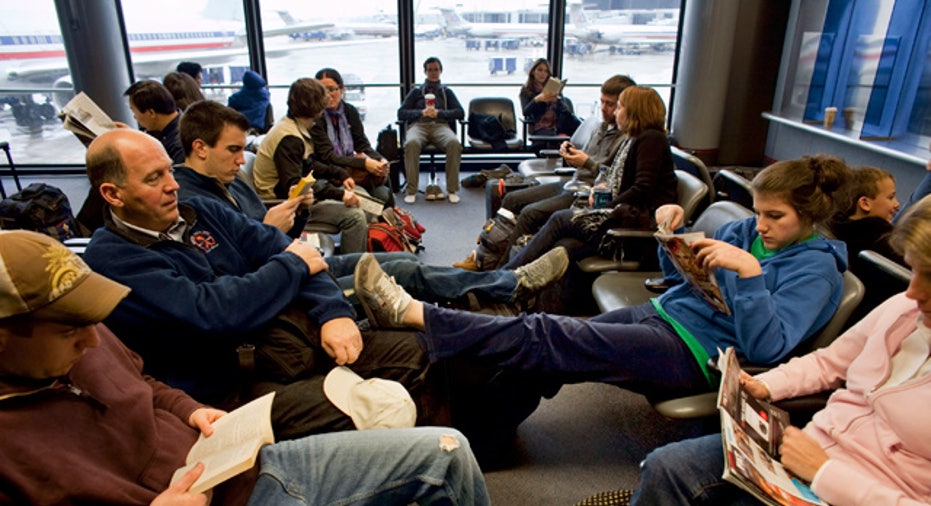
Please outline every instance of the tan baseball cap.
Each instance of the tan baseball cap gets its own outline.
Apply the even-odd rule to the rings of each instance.
[[[381,428],[403,428],[414,427],[416,420],[416,407],[408,391],[399,382],[378,378],[364,379],[348,368],[340,365],[330,371],[324,381],[324,392],[329,400],[352,419],[358,430]]]
[[[99,322],[109,315],[116,306],[130,292],[129,288],[94,272],[75,254],[55,239],[39,233],[21,230],[0,231],[0,319],[18,315],[28,314],[38,319],[74,324],[90,324]]]

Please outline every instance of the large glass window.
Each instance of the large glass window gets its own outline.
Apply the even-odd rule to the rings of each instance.
[[[529,69],[534,60],[545,57],[548,38],[547,11],[545,5],[513,0],[479,0],[466,3],[437,0],[417,2],[419,9],[415,14],[415,31],[420,34],[415,41],[414,76],[419,83],[425,79],[422,63],[429,56],[439,57],[443,63],[442,81],[450,85],[466,112],[472,98],[494,96],[510,98],[514,102],[517,118],[522,117],[519,98],[520,86],[526,82]],[[431,31],[440,36],[430,36]]]
[[[837,108],[837,116],[831,130],[865,140],[886,142],[889,147],[907,152],[923,153],[931,134],[931,84],[931,72],[928,61],[931,13],[926,2],[919,0],[819,0],[801,3],[792,47],[789,51],[787,85],[780,112],[785,117],[811,123],[822,123],[827,107]]]
[[[562,74],[569,82],[566,94],[575,102],[579,115],[586,116],[597,111],[600,84],[612,75],[627,74],[639,84],[655,87],[668,106],[675,50],[678,39],[679,10],[680,2],[676,0],[642,0],[627,3],[624,9],[590,7],[587,3],[567,2],[563,70]],[[588,85],[582,89],[576,85]],[[603,5],[609,2],[598,2]]]
[[[343,99],[358,108],[365,124],[367,134],[373,143],[378,128],[395,121],[398,104],[399,62],[399,50],[396,2],[374,2],[366,0],[344,0],[333,2],[311,2],[294,0],[269,2],[262,1],[263,27],[268,34],[270,29],[281,30],[288,26],[304,25],[301,30],[282,36],[265,38],[269,82],[272,86],[272,103],[277,117],[285,115],[288,86],[297,78],[314,76],[321,68],[332,67],[341,73],[346,89]]]
[[[55,90],[72,89],[69,70],[53,0],[38,0],[33,2],[5,2],[0,19],[0,140],[9,141],[14,159],[18,164],[51,163],[64,164],[83,163],[85,147],[70,133],[64,130],[56,116],[58,107],[70,98],[70,92],[61,92],[57,97]]]

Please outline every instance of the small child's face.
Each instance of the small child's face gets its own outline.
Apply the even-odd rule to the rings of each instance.
[[[899,210],[900,204],[896,197],[895,181],[891,178],[884,178],[878,184],[878,191],[875,198],[867,198],[868,209],[864,209],[868,216],[879,217],[891,222],[894,217]]]

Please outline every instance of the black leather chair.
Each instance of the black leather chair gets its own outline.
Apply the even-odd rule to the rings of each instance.
[[[715,201],[716,194],[712,178],[708,169],[700,158],[677,147],[672,146],[670,147],[674,163],[677,169],[687,172],[695,176],[704,182],[712,190],[707,193],[705,201],[699,205],[698,211],[699,213],[709,205]]]
[[[489,142],[471,135],[468,119],[474,114],[482,114],[497,117],[508,135],[503,141],[507,151],[522,151],[526,144],[525,139],[517,134],[517,128],[514,104],[511,99],[503,97],[481,97],[472,99],[469,104],[467,115],[467,121],[463,122],[469,146],[474,149],[484,151],[495,151],[494,146]]]
[[[713,178],[713,182],[716,193],[716,200],[730,200],[736,202],[749,209],[753,208],[753,196],[751,183],[748,179],[737,173],[727,169],[720,169]]]

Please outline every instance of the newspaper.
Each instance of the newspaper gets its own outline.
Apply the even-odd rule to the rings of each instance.
[[[724,297],[713,273],[699,265],[695,253],[691,247],[692,242],[705,237],[704,232],[694,232],[682,234],[672,234],[665,223],[660,225],[658,232],[654,236],[684,279],[693,286],[712,307],[725,314],[730,315],[731,311]]]
[[[720,354],[718,363],[722,376],[718,399],[718,407],[721,415],[722,435],[725,462],[723,479],[747,491],[766,504],[773,506],[828,506],[814,494],[803,480],[784,468],[779,461],[778,450],[785,429],[789,424],[789,414],[767,402],[754,398],[740,382],[740,368],[733,347]]]
[[[64,123],[64,128],[74,133],[83,139],[93,140],[98,136],[117,127],[114,122],[88,95],[81,91],[74,97],[61,109],[59,116]]]

